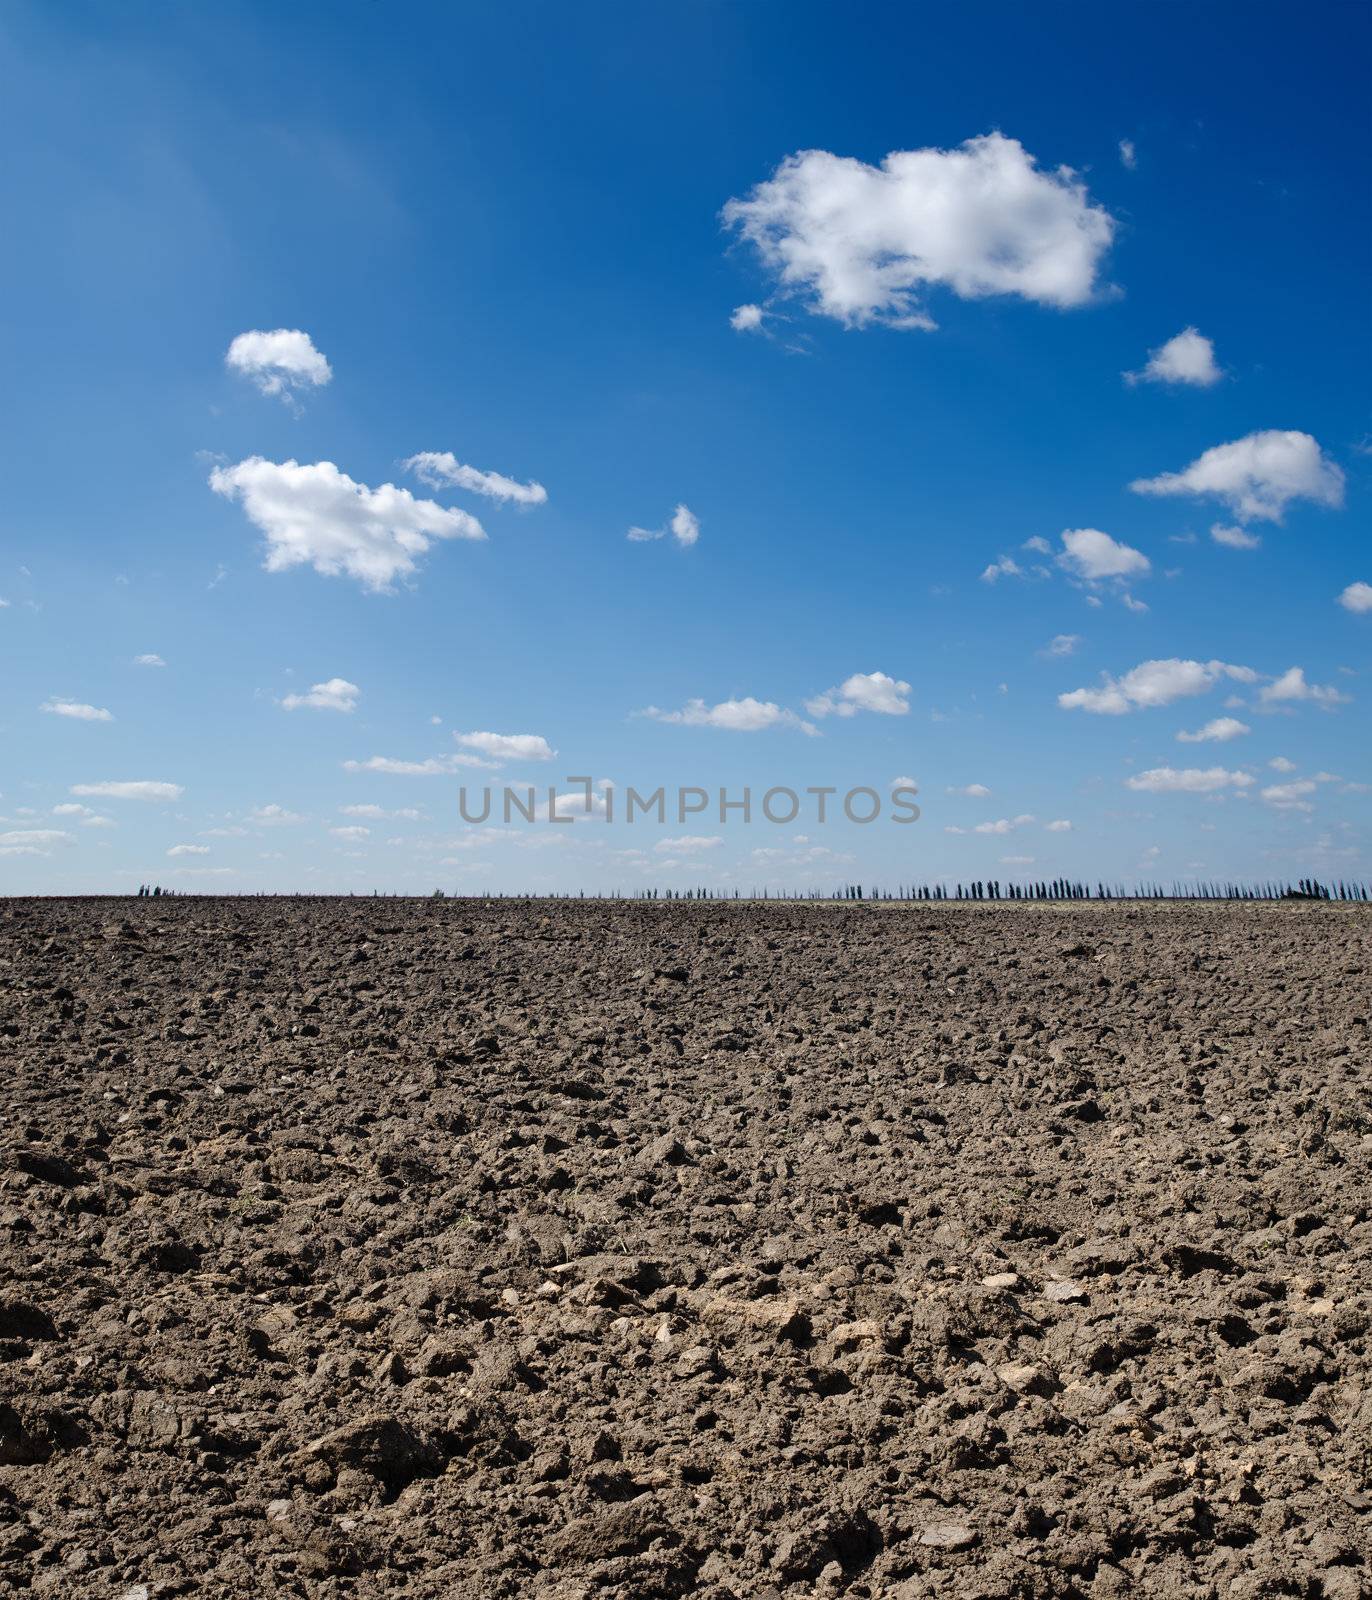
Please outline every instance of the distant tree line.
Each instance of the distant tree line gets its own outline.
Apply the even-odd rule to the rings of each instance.
[[[1024,901],[1203,900],[1236,901],[1298,900],[1367,901],[1371,898],[1367,884],[1341,880],[1330,885],[1311,878],[1301,878],[1294,884],[1276,881],[1252,885],[1217,881],[1175,882],[1169,885],[1151,882],[1130,887],[1057,878],[1010,885],[999,880],[974,880],[968,884],[910,884],[888,888],[847,883],[834,890],[757,888],[698,886],[682,888],[644,887],[626,894],[618,890],[589,895],[585,892],[504,893],[453,893],[452,899],[632,899],[652,901],[731,901],[745,900],[894,902],[899,901]],[[430,898],[449,899],[448,892],[436,889]]]
[[[1367,902],[1370,893],[1366,884],[1341,880],[1329,885],[1312,878],[1300,878],[1297,883],[1267,882],[1255,885],[1216,881],[1173,882],[1169,885],[1151,882],[1129,888],[1098,881],[1094,886],[1087,882],[1058,878],[1021,884],[1003,884],[998,880],[975,880],[968,884],[904,885],[892,890],[846,884],[834,898],[854,900],[970,900],[1057,901],[1133,899],[1166,900],[1193,899],[1212,900],[1254,900],[1309,899]]]
[[[1252,885],[1223,881],[1175,881],[1169,885],[1151,882],[1129,887],[1056,878],[1021,884],[1004,884],[999,880],[974,880],[968,884],[910,884],[887,888],[846,883],[833,890],[757,888],[746,891],[737,887],[642,888],[626,893],[617,889],[589,895],[585,891],[477,893],[434,889],[427,898],[435,900],[574,900],[721,901],[740,900],[898,902],[996,901],[1012,902],[1213,900],[1218,901],[1262,901],[1305,900],[1368,902],[1372,898],[1367,883],[1342,880],[1330,883],[1303,876],[1295,882],[1269,881]],[[333,898],[310,893],[243,893],[235,898]],[[184,892],[156,886],[140,885],[136,897],[165,897]],[[419,898],[393,891],[372,890],[370,898]]]
[[[1295,885],[1278,881],[1249,885],[1223,881],[1174,882],[1169,885],[1151,882],[1131,887],[1058,878],[1016,884],[993,880],[974,880],[967,884],[909,884],[888,888],[848,883],[833,891],[756,889],[746,894],[738,888],[642,889],[635,897],[650,900],[703,900],[748,899],[885,901],[1025,901],[1197,900],[1248,901],[1304,899],[1366,902],[1370,898],[1368,884],[1341,880],[1329,885],[1312,878],[1300,878]]]

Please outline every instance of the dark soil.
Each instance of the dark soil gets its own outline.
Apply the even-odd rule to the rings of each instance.
[[[1365,908],[1313,905],[852,906],[188,899],[0,902],[0,1594],[61,1597],[699,1598],[1293,1597],[1355,1600],[1372,1570],[1372,1271],[1372,917]]]

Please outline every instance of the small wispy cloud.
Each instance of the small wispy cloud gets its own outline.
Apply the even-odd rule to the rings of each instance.
[[[300,709],[308,709],[350,713],[355,709],[361,692],[358,686],[340,677],[336,677],[313,685],[307,693],[294,693],[284,696],[280,702],[282,709],[289,711]]]
[[[1047,657],[1059,658],[1069,656],[1075,653],[1082,640],[1080,635],[1072,634],[1060,634],[1054,636],[1041,653]]]
[[[547,491],[541,483],[534,481],[523,483],[497,472],[485,471],[460,463],[452,452],[421,452],[405,460],[402,466],[432,488],[455,487],[499,501],[525,506],[542,505],[548,500]]]
[[[183,786],[169,782],[150,780],[111,780],[70,786],[69,792],[76,796],[145,801],[174,801],[180,798],[184,792]]]
[[[709,705],[701,698],[690,699],[680,710],[664,710],[654,706],[646,707],[635,715],[668,724],[695,727],[708,727],[734,732],[758,731],[776,727],[793,727],[812,734],[817,731],[795,713],[772,702],[762,702],[749,695]]]
[[[819,718],[832,715],[847,718],[864,711],[888,715],[906,715],[909,711],[910,684],[881,672],[853,674],[841,684],[805,701],[805,709],[810,715]]]
[[[1150,353],[1146,365],[1139,371],[1124,374],[1126,381],[1132,384],[1144,382],[1207,387],[1218,383],[1223,375],[1215,360],[1213,343],[1193,326],[1189,326]]]
[[[1309,812],[1315,809],[1307,797],[1316,792],[1317,786],[1315,780],[1305,779],[1266,787],[1261,790],[1260,797],[1267,804],[1279,809]]]
[[[684,504],[678,504],[667,526],[655,529],[648,529],[638,526],[631,527],[626,536],[630,542],[650,542],[662,539],[670,533],[680,548],[689,548],[699,540],[700,524],[694,513]]]
[[[39,707],[40,711],[74,720],[98,722],[111,722],[115,719],[109,710],[89,704],[61,698],[51,698]]]
[[[1078,709],[1097,714],[1122,715],[1140,709],[1164,706],[1178,699],[1208,692],[1226,678],[1246,684],[1256,682],[1259,676],[1253,669],[1216,660],[1205,662],[1176,658],[1145,661],[1118,678],[1105,674],[1100,687],[1075,689],[1058,695],[1058,705],[1064,709]]]
[[[557,753],[543,736],[528,734],[503,734],[477,731],[468,733],[454,733],[455,741],[465,748],[476,751],[494,761],[547,761],[553,759]]]
[[[277,803],[271,803],[254,808],[249,812],[247,821],[259,826],[288,826],[301,824],[308,820],[307,816],[293,812]]]
[[[1252,785],[1254,778],[1246,772],[1228,770],[1218,766],[1206,769],[1176,769],[1169,767],[1154,768],[1125,779],[1126,787],[1137,792],[1156,793],[1190,793],[1209,794],[1229,788],[1244,789]]]
[[[418,759],[393,758],[377,755],[362,760],[350,759],[342,762],[343,770],[353,773],[373,773],[398,776],[432,776],[451,775],[463,768],[494,770],[499,764],[477,756],[454,753],[440,756]]]
[[[1181,730],[1176,734],[1177,741],[1189,743],[1210,742],[1227,742],[1250,733],[1251,729],[1248,725],[1233,717],[1222,717],[1211,720],[1199,729],[1192,731]]]

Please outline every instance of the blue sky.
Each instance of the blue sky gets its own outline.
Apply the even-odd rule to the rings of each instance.
[[[5,479],[0,521],[0,883],[13,892],[116,891],[154,880],[182,889],[600,889],[695,883],[750,888],[971,878],[1368,876],[1369,438],[1367,11],[1363,6],[845,8],[793,4],[475,8],[347,3],[324,7],[10,6],[0,26],[8,162],[1,173]],[[918,824],[678,820],[476,828],[458,817],[458,786],[557,785],[580,773],[644,789],[919,785]]]

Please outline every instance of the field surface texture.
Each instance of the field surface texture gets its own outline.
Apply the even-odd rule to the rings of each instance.
[[[953,906],[183,899],[0,902],[0,1595],[151,1600],[166,1596],[492,1600],[1192,1596],[1357,1600],[1368,1580],[1372,1463],[1371,919],[1366,908],[1314,905]]]

